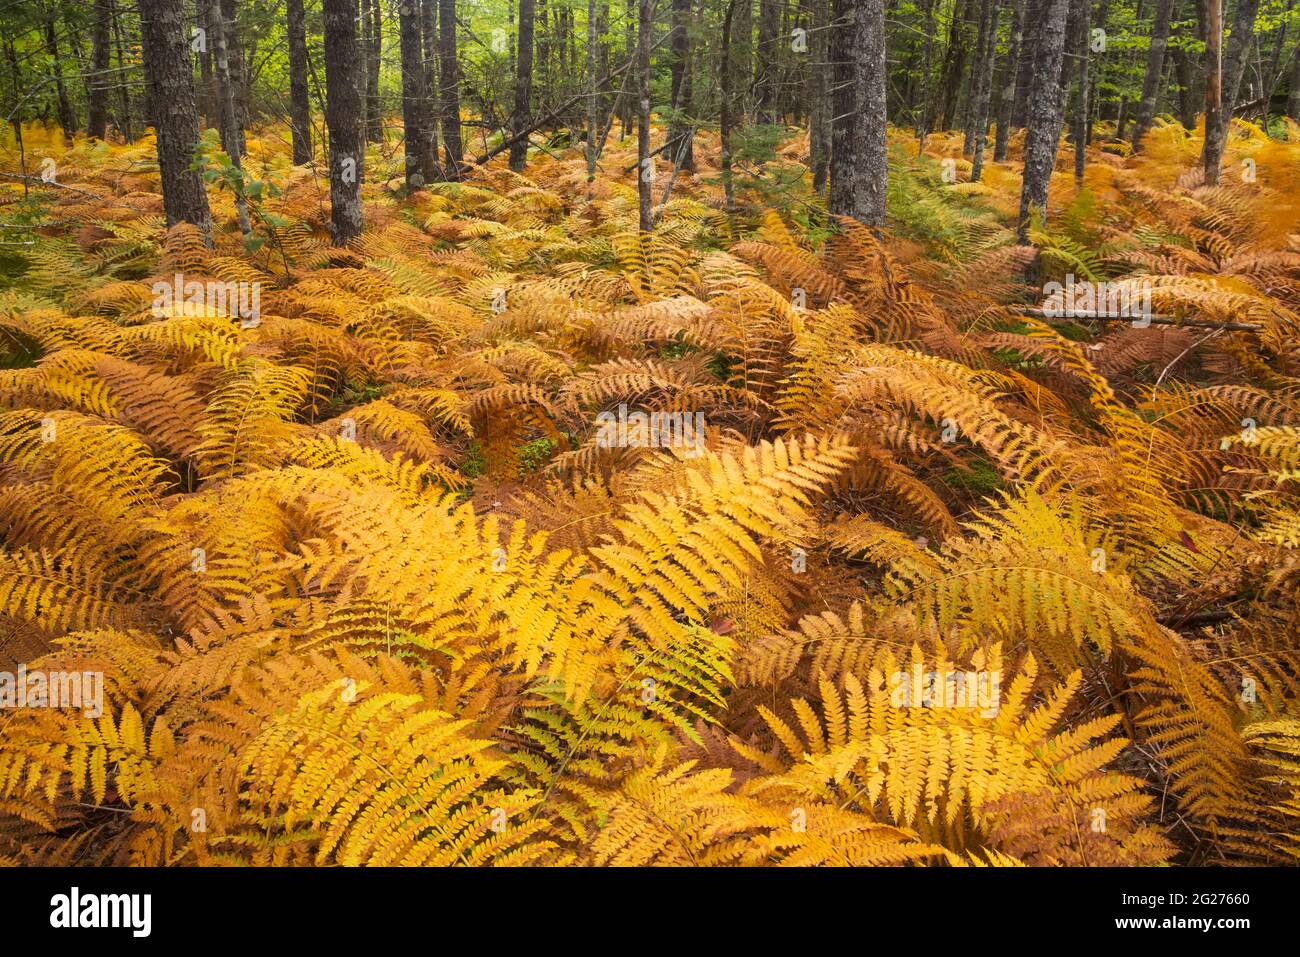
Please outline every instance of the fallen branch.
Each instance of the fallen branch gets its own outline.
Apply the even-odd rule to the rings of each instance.
[[[51,186],[70,191],[95,199],[104,199],[101,195],[51,180],[47,180],[40,177],[4,171],[0,171],[0,176],[3,176],[35,184]]]
[[[1076,321],[1147,322],[1154,325],[1182,326],[1237,331],[1246,331],[1257,332],[1263,328],[1259,323],[1251,323],[1155,315],[1148,317],[1134,317],[1100,313],[1075,311],[1070,315],[1061,316],[1051,314],[1040,308],[1032,307],[1010,306],[1011,311],[1048,322],[1062,324]]]

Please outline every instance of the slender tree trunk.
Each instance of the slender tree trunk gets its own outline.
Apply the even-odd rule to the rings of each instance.
[[[327,89],[326,122],[329,135],[331,209],[332,234],[335,245],[343,246],[360,235],[363,227],[363,215],[360,188],[364,175],[364,158],[362,94],[364,81],[357,29],[355,0],[323,0],[326,85]]]
[[[1005,63],[1001,96],[997,115],[994,153],[993,158],[994,162],[1004,162],[1007,157],[1010,124],[1015,103],[1016,87],[1020,61],[1024,38],[1024,24],[1025,0],[1014,0],[1009,46]]]
[[[1205,59],[1207,75],[1205,98],[1205,136],[1203,146],[1202,163],[1206,184],[1218,185],[1226,135],[1226,125],[1222,119],[1222,82],[1223,72],[1222,49],[1223,27],[1223,0],[1205,0],[1206,26],[1206,55]]]
[[[195,19],[200,38],[198,53],[199,74],[198,107],[204,122],[209,126],[220,126],[219,104],[219,97],[212,62],[212,43],[210,39],[213,29],[211,22],[211,7],[205,0],[196,0]]]
[[[587,172],[587,201],[593,199],[593,187],[596,177],[598,153],[598,140],[600,125],[600,103],[598,95],[598,39],[599,22],[597,10],[597,0],[587,0],[586,83],[587,87],[585,156]]]
[[[1060,79],[1063,60],[1066,25],[1070,4],[1069,0],[1044,0],[1034,56],[1033,81],[1029,98],[1022,191],[1017,235],[1020,244],[1028,244],[1030,228],[1036,218],[1046,218],[1050,180],[1059,146],[1060,128]]]
[[[439,51],[442,113],[441,114],[444,154],[445,175],[452,180],[458,180],[461,176],[463,161],[463,153],[460,116],[460,77],[457,54],[457,42],[455,0],[439,0],[440,10]]]
[[[399,0],[399,50],[401,66],[401,77],[405,181],[408,189],[419,189],[425,184],[424,168],[426,139],[424,129],[427,95],[424,85],[424,69],[420,31],[420,12],[417,0]]]
[[[212,226],[208,201],[199,172],[192,165],[193,151],[199,139],[199,124],[196,108],[188,39],[185,35],[185,15],[182,0],[138,0],[146,82],[156,114],[153,118],[157,137],[157,149],[166,221],[169,227],[182,221],[197,226],[206,241],[211,246]]]
[[[725,209],[730,215],[735,209],[732,167],[731,137],[734,72],[731,61],[732,51],[732,34],[736,11],[739,0],[728,0],[723,22],[721,49],[720,79],[721,85],[720,122],[721,160],[721,176],[724,189]]]
[[[1079,28],[1076,40],[1078,77],[1076,98],[1074,131],[1075,147],[1075,166],[1074,171],[1076,182],[1081,184],[1084,178],[1085,170],[1089,119],[1089,68],[1090,64],[1089,25],[1089,0],[1080,0],[1078,23]]]
[[[129,143],[133,141],[132,114],[130,104],[130,89],[127,76],[127,62],[125,56],[125,46],[116,4],[110,3],[118,69],[119,73],[118,88],[121,114],[119,118],[120,131],[125,141]]]
[[[776,37],[778,26],[778,11],[775,0],[760,0],[760,15],[758,45],[758,71],[756,79],[756,106],[758,123],[776,123],[776,81],[777,65]]]
[[[1161,78],[1163,74],[1173,4],[1172,0],[1157,0],[1152,26],[1142,93],[1132,137],[1133,149],[1140,150],[1142,139],[1150,129],[1154,121]]]
[[[853,78],[856,89],[856,109],[853,125],[854,151],[860,166],[854,184],[854,217],[866,225],[879,230],[885,223],[888,174],[887,159],[887,71],[885,24],[885,0],[856,0],[854,30],[856,55],[853,67]]]
[[[226,24],[225,35],[228,53],[228,67],[235,100],[236,116],[236,127],[241,155],[247,155],[247,149],[245,132],[248,125],[248,80],[243,61],[243,50],[238,31],[238,0],[221,0],[222,15]]]
[[[88,107],[87,132],[89,136],[102,140],[106,138],[108,117],[108,104],[110,84],[108,74],[110,67],[110,32],[112,17],[112,0],[94,0],[93,16],[91,74],[88,84]]]
[[[956,0],[950,25],[948,44],[945,52],[939,96],[939,104],[936,111],[940,130],[948,131],[952,127],[960,94],[961,79],[965,69],[967,47],[966,30],[974,0]]]
[[[310,163],[313,158],[311,118],[308,85],[308,55],[306,42],[304,0],[286,0],[286,10],[291,101],[290,105],[293,161],[296,166]]]
[[[534,23],[535,13],[534,0],[519,0],[519,19],[513,132],[517,134],[529,129],[534,43]],[[525,168],[528,149],[528,139],[524,138],[511,147],[509,153],[509,167],[518,173]]]
[[[832,144],[828,209],[834,215],[852,215],[856,198],[856,179],[858,171],[857,145],[853,120],[857,105],[856,101],[853,0],[832,0],[831,55],[832,71]]]
[[[1030,89],[1032,85],[1038,40],[1042,17],[1047,0],[1025,0],[1026,4],[1024,15],[1023,34],[1020,50],[1012,114],[1009,126],[1013,128],[1025,128],[1028,120],[1028,105]]]
[[[438,166],[438,129],[441,117],[441,92],[438,64],[438,31],[439,9],[438,0],[415,0],[419,5],[419,11],[422,52],[422,79],[426,100],[422,106],[423,125],[425,138],[421,151],[423,171],[427,182],[447,175]]]
[[[937,0],[923,0],[924,40],[921,73],[921,118],[917,128],[918,146],[918,155],[924,153],[925,144],[934,120],[933,70],[934,52],[934,43],[936,30],[934,6]]]
[[[638,167],[637,171],[639,222],[639,229],[647,234],[653,227],[652,211],[653,159],[650,154],[650,62],[651,34],[653,26],[652,11],[653,0],[639,0],[638,15],[637,73],[638,89],[637,141],[638,147]]]
[[[1238,103],[1242,81],[1245,74],[1249,52],[1254,38],[1254,28],[1260,0],[1238,0],[1231,30],[1224,55],[1222,79],[1222,122],[1224,126],[1224,139]]]
[[[379,92],[379,84],[382,62],[382,17],[379,0],[361,0],[365,49],[364,72],[366,138],[369,142],[382,143],[384,138],[383,110]]]
[[[230,78],[226,32],[229,25],[225,22],[220,0],[204,0],[208,5],[209,38],[214,71],[219,98],[220,130],[222,146],[236,171],[242,169],[242,156],[233,89]],[[236,200],[237,214],[240,230],[246,236],[251,233],[247,204],[241,188],[236,190]]]
[[[970,75],[970,95],[965,118],[963,144],[963,155],[969,157],[973,156],[976,136],[976,127],[981,118],[979,112],[981,89],[986,64],[992,69],[993,53],[990,37],[991,28],[996,25],[995,0],[980,0],[978,8],[976,48]]]
[[[828,175],[830,158],[830,123],[831,113],[829,107],[829,0],[811,0],[813,9],[813,28],[810,49],[812,61],[809,65],[810,137],[810,157],[813,174],[813,189],[819,193],[824,189]],[[724,79],[729,79],[724,71]]]
[[[54,80],[57,99],[58,117],[66,146],[72,145],[77,123],[63,76],[60,53],[58,48],[56,26],[57,9],[51,4],[45,7],[43,15],[44,43],[51,62],[51,74]]]
[[[971,154],[973,159],[972,181],[977,181],[982,173],[987,136],[990,101],[996,57],[996,42],[1000,18],[1001,0],[986,0],[985,8],[982,12],[983,28],[986,35],[986,42],[975,78],[975,98],[972,110],[972,122],[967,126],[973,134]]]
[[[672,0],[671,93],[675,121],[670,125],[669,138],[684,140],[673,148],[672,154],[680,160],[678,164],[683,171],[694,172],[693,132],[690,118],[684,115],[689,111],[691,82],[690,69],[691,44],[690,39],[691,0]]]

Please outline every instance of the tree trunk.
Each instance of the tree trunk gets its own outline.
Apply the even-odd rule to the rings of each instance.
[[[286,5],[291,103],[290,110],[293,163],[298,166],[310,163],[313,158],[311,119],[308,86],[308,57],[305,28],[304,0],[286,0]]]
[[[593,197],[593,187],[596,177],[598,150],[598,138],[600,126],[600,103],[598,93],[598,36],[599,24],[597,10],[597,0],[587,0],[586,80],[588,100],[586,106],[586,133],[585,154],[587,174],[587,199],[589,203]]]
[[[951,129],[960,95],[961,78],[964,72],[966,59],[966,26],[974,0],[956,0],[950,26],[948,43],[945,53],[937,112],[939,129],[945,131]]]
[[[1029,97],[1023,180],[1017,236],[1020,244],[1027,244],[1032,220],[1036,217],[1045,218],[1046,214],[1050,179],[1059,146],[1060,128],[1060,83],[1069,0],[1044,0],[1034,56],[1033,80]]]
[[[972,181],[978,181],[982,172],[987,137],[989,109],[996,56],[996,43],[1000,16],[1001,0],[985,0],[984,8],[981,12],[982,22],[981,28],[987,38],[975,71],[975,90],[971,121],[967,128],[972,134],[971,154],[974,159],[972,175]]]
[[[1075,141],[1075,166],[1074,171],[1076,183],[1082,184],[1085,172],[1087,139],[1088,140],[1090,46],[1089,41],[1089,0],[1080,0],[1079,5],[1077,41],[1076,39],[1078,77],[1075,110],[1074,137]]]
[[[757,123],[768,124],[776,122],[775,108],[776,100],[776,37],[778,26],[778,12],[775,0],[760,0],[760,16],[758,40],[758,71],[756,79],[756,99]]]
[[[236,126],[239,144],[240,155],[247,155],[245,132],[248,124],[248,96],[247,79],[243,62],[243,51],[238,32],[238,21],[237,0],[221,0],[222,14],[227,27],[224,32],[228,53],[228,67],[235,104]]]
[[[1026,5],[1023,17],[1023,28],[1020,49],[1013,107],[1009,126],[1013,128],[1023,128],[1027,125],[1029,93],[1033,82],[1035,54],[1038,48],[1039,31],[1043,13],[1047,0],[1025,0]]]
[[[130,105],[130,91],[127,75],[127,62],[125,58],[125,44],[123,40],[120,21],[115,3],[109,3],[112,14],[112,24],[119,75],[118,90],[120,103],[119,130],[127,143],[133,141],[132,115]]]
[[[382,18],[379,0],[361,0],[363,11],[368,11],[364,22],[366,51],[365,61],[365,99],[366,137],[369,142],[382,143],[384,136],[383,111],[379,93],[379,84],[382,61]]]
[[[108,103],[110,84],[108,74],[110,67],[110,36],[112,0],[94,0],[93,16],[91,72],[88,85],[88,107],[87,132],[89,136],[102,140],[106,138],[108,115]]]
[[[71,147],[76,127],[76,117],[69,98],[62,71],[61,59],[57,42],[56,23],[57,9],[52,5],[47,5],[44,11],[43,23],[45,47],[51,62],[51,75],[54,80],[57,98],[58,118],[66,145]]]
[[[813,8],[813,29],[810,49],[812,61],[809,65],[810,135],[810,158],[813,174],[813,188],[819,194],[825,186],[829,171],[830,151],[829,62],[829,0],[811,0]],[[724,70],[723,78],[728,79]]]
[[[460,79],[457,55],[457,42],[455,0],[439,0],[439,48],[441,95],[441,121],[443,138],[445,175],[452,180],[460,179],[463,161],[463,152],[461,132],[459,87]]]
[[[1021,55],[1024,45],[1025,0],[1014,0],[1010,39],[1004,70],[1002,89],[997,118],[994,152],[993,158],[994,162],[1004,162],[1007,157],[1010,124],[1015,103],[1017,80]]]
[[[854,45],[857,53],[853,67],[853,78],[856,89],[856,108],[853,125],[854,151],[860,165],[854,183],[854,217],[874,230],[883,227],[885,220],[888,173],[887,160],[887,72],[885,25],[885,0],[855,0]]]
[[[934,42],[936,29],[934,10],[935,0],[924,0],[923,14],[924,26],[924,42],[921,72],[922,76],[921,89],[921,118],[917,128],[918,146],[918,155],[924,153],[925,143],[934,120],[933,79]]]
[[[654,161],[650,154],[650,60],[651,34],[653,26],[652,11],[653,0],[639,0],[638,12],[637,51],[638,110],[637,123],[638,166],[637,170],[639,225],[640,232],[647,233],[653,228],[651,203],[652,195]]]
[[[731,144],[732,108],[734,73],[732,61],[732,34],[738,0],[729,0],[724,16],[721,41],[720,79],[721,83],[720,121],[721,175],[724,190],[725,212],[730,213],[735,210]]]
[[[1205,0],[1206,28],[1206,48],[1205,61],[1207,76],[1205,98],[1205,136],[1203,146],[1202,163],[1206,184],[1218,185],[1227,126],[1222,120],[1222,76],[1223,0]]]
[[[206,242],[211,246],[212,228],[209,206],[199,171],[192,167],[193,151],[199,140],[199,128],[188,41],[185,35],[185,14],[182,0],[138,0],[146,82],[153,110],[166,222],[169,227],[179,222],[188,222],[198,227]]]
[[[405,182],[409,190],[421,188],[426,182],[424,174],[426,138],[424,128],[427,98],[427,92],[424,87],[424,65],[422,59],[419,0],[399,0],[399,49],[401,68],[401,78]]]
[[[1152,28],[1141,97],[1132,137],[1133,150],[1140,150],[1143,137],[1150,129],[1154,120],[1161,78],[1163,74],[1173,4],[1171,0],[1157,0]]]
[[[980,105],[981,89],[986,63],[991,73],[993,58],[993,45],[990,41],[990,32],[996,25],[995,0],[980,0],[978,10],[976,47],[970,75],[970,96],[964,124],[963,155],[969,157],[973,156],[978,122],[987,117],[980,117]]]
[[[236,171],[242,169],[241,163],[242,155],[234,96],[229,70],[228,46],[226,37],[228,25],[223,14],[221,0],[201,0],[208,5],[209,40],[215,80],[219,98],[220,130],[222,146]],[[247,204],[241,186],[235,193],[238,221],[241,232],[246,236],[251,233]]]
[[[534,19],[535,15],[534,0],[520,0],[514,112],[513,132],[517,134],[529,129],[534,43]],[[510,148],[509,167],[518,173],[525,168],[529,142],[525,138]]]
[[[695,163],[693,149],[693,130],[688,116],[691,84],[690,67],[691,44],[690,39],[691,0],[672,0],[671,91],[674,120],[669,129],[669,138],[683,140],[671,150],[682,171],[695,172]]]
[[[1243,77],[1246,69],[1248,56],[1254,37],[1254,26],[1260,0],[1238,0],[1235,14],[1224,57],[1222,79],[1222,122],[1224,126],[1224,139],[1237,106]]]
[[[854,0],[832,0],[831,61],[833,65],[832,80],[832,119],[831,132],[832,142],[828,209],[834,215],[852,215],[856,198],[856,179],[858,167],[853,119],[856,109],[854,37]]]
[[[355,0],[323,0],[325,65],[327,94],[326,120],[329,136],[332,237],[335,245],[342,246],[359,236],[363,227],[360,186],[364,176],[364,158],[362,95],[364,80],[357,30]]]

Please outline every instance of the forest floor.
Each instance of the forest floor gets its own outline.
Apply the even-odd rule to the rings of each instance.
[[[31,708],[0,712],[0,860],[144,863],[937,863],[1124,864],[1290,860],[1300,856],[1300,587],[1300,128],[1285,143],[1237,123],[1218,187],[1201,185],[1199,134],[1159,124],[1135,158],[1099,139],[1077,184],[1063,145],[1032,286],[1024,278],[1036,250],[1015,245],[1019,141],[974,184],[957,134],[933,135],[922,158],[911,135],[893,130],[886,234],[830,219],[808,183],[806,135],[794,131],[767,162],[739,157],[736,212],[723,210],[716,136],[699,135],[697,175],[678,175],[652,235],[638,234],[634,139],[612,138],[591,185],[580,150],[534,151],[523,175],[496,160],[465,178],[406,194],[398,142],[370,147],[363,189],[366,232],[350,249],[329,246],[327,179],[291,162],[282,128],[248,134],[252,236],[239,234],[229,179],[210,167],[215,249],[185,224],[166,231],[153,143],[63,145],[39,127],[25,133],[28,179],[0,182],[0,667],[102,676],[103,712]],[[1142,305],[1118,322],[1069,315],[1101,301]],[[656,202],[673,177],[659,157]]]

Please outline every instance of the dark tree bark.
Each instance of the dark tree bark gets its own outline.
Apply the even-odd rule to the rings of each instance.
[[[856,105],[854,77],[854,53],[853,0],[832,0],[831,52],[832,72],[832,115],[831,134],[832,142],[828,207],[832,214],[851,216],[856,196],[857,161],[853,122]]]
[[[286,0],[290,85],[290,109],[293,161],[296,166],[311,163],[313,157],[311,118],[308,85],[308,56],[306,40],[304,0]]]
[[[1205,137],[1203,145],[1202,163],[1206,184],[1218,185],[1227,126],[1222,119],[1222,82],[1223,72],[1222,49],[1223,27],[1223,0],[1204,0],[1206,44],[1205,65],[1207,76],[1205,98]]]
[[[1033,217],[1046,217],[1049,185],[1059,145],[1060,129],[1060,84],[1067,20],[1070,4],[1069,0],[1044,0],[1034,56],[1033,81],[1029,98],[1022,192],[1017,233],[1019,242],[1026,245]]]
[[[1076,182],[1081,183],[1084,177],[1086,160],[1086,148],[1088,136],[1090,47],[1089,42],[1089,0],[1081,0],[1078,4],[1078,30],[1075,43],[1077,54],[1077,69],[1078,73],[1074,123],[1075,166],[1074,171]]]
[[[120,20],[116,5],[111,3],[112,23],[119,75],[118,88],[120,107],[119,128],[125,142],[133,142],[132,116],[130,102],[130,90],[127,78],[127,63],[125,55],[125,45],[122,35]]]
[[[829,171],[830,151],[830,126],[831,112],[829,106],[829,0],[811,0],[813,9],[813,28],[810,49],[812,61],[809,65],[810,139],[810,158],[812,167],[814,190],[820,193],[825,186]],[[726,80],[728,71],[723,70],[723,76]]]
[[[921,100],[920,121],[917,128],[918,146],[918,155],[924,152],[926,140],[930,132],[934,119],[933,75],[934,43],[936,29],[934,10],[935,0],[924,0],[923,8],[924,36],[921,72],[922,77],[920,94]]]
[[[671,94],[675,120],[670,126],[669,138],[682,141],[672,149],[673,156],[682,170],[694,173],[693,131],[688,117],[684,116],[690,109],[691,82],[690,65],[691,46],[690,39],[691,0],[672,0]]]
[[[422,81],[425,98],[422,107],[424,141],[421,145],[421,161],[423,174],[426,182],[441,178],[447,178],[438,161],[438,129],[441,118],[441,89],[439,83],[438,58],[438,30],[439,8],[437,0],[413,0],[418,6],[419,26],[422,60]]]
[[[599,80],[598,69],[599,23],[596,0],[587,0],[586,81],[587,97],[585,126],[586,130],[585,155],[587,174],[587,200],[591,201],[593,187],[596,177],[598,155],[601,105],[598,93]]]
[[[857,160],[860,165],[854,184],[855,203],[852,215],[867,226],[880,229],[885,223],[888,172],[886,127],[887,113],[887,71],[885,24],[885,0],[855,0],[854,41],[856,52],[853,74],[856,104],[853,135]]]
[[[138,0],[146,83],[156,114],[153,118],[157,137],[157,149],[166,221],[169,227],[180,222],[188,222],[199,228],[207,243],[211,245],[212,227],[209,206],[199,172],[192,167],[193,152],[200,138],[188,39],[185,34],[185,15],[182,0]]]
[[[965,70],[968,43],[966,39],[968,25],[974,8],[975,0],[956,0],[950,27],[948,44],[945,53],[940,89],[939,104],[936,111],[940,130],[948,130],[952,128],[960,95],[961,80]]]
[[[444,148],[445,174],[450,180],[458,180],[461,174],[463,159],[459,92],[460,78],[457,54],[457,44],[455,0],[440,0],[440,20],[439,47],[441,94],[441,122]]]
[[[112,0],[94,0],[93,16],[91,72],[88,84],[88,107],[87,132],[89,136],[103,140],[107,134],[109,90],[111,86],[108,74],[110,67],[110,31],[112,20]]]
[[[993,158],[994,162],[1004,162],[1007,157],[1010,125],[1015,103],[1017,80],[1021,55],[1024,44],[1024,28],[1025,0],[1014,0],[1010,37],[1004,72],[996,124],[996,132]]]
[[[1142,92],[1132,137],[1133,150],[1140,150],[1142,139],[1150,129],[1154,121],[1161,78],[1163,74],[1171,20],[1173,0],[1157,0],[1151,32]]]
[[[986,41],[975,71],[974,101],[971,110],[972,118],[967,130],[972,134],[971,154],[973,159],[972,181],[978,181],[982,172],[987,136],[989,111],[996,55],[996,41],[999,23],[1001,0],[985,0],[984,8],[981,12],[982,26]]]
[[[970,78],[970,96],[965,118],[963,144],[963,154],[968,157],[973,156],[978,122],[986,121],[986,115],[980,116],[980,101],[986,65],[990,76],[992,71],[994,45],[989,39],[996,26],[996,0],[979,0],[978,8],[976,49],[972,64]]]
[[[778,12],[776,0],[760,0],[760,15],[758,41],[758,69],[755,83],[757,119],[759,123],[775,123],[777,62],[776,37],[778,26]]]
[[[638,165],[637,169],[639,228],[644,234],[653,228],[652,210],[653,162],[650,147],[650,62],[651,34],[653,26],[652,11],[653,0],[639,0],[638,12],[637,51],[638,112],[637,123]]]
[[[72,145],[77,123],[63,76],[60,53],[57,41],[56,23],[57,9],[51,4],[47,4],[43,12],[43,30],[45,47],[51,62],[51,75],[54,80],[57,100],[58,120],[62,129],[64,140],[67,145]]]
[[[408,189],[418,189],[425,184],[423,152],[426,142],[424,129],[427,95],[424,85],[424,71],[419,23],[420,13],[417,0],[400,0],[398,9],[399,19],[399,45],[401,73],[405,181]]]
[[[360,187],[364,176],[364,156],[362,94],[364,82],[357,29],[355,0],[323,0],[326,85],[327,89],[326,120],[329,136],[331,212],[332,237],[335,244],[342,246],[359,236],[363,227]]]
[[[516,134],[529,129],[534,45],[534,21],[535,15],[534,0],[520,0],[514,111],[512,129]],[[524,170],[527,161],[528,141],[525,137],[510,148],[509,167],[517,172]]]

